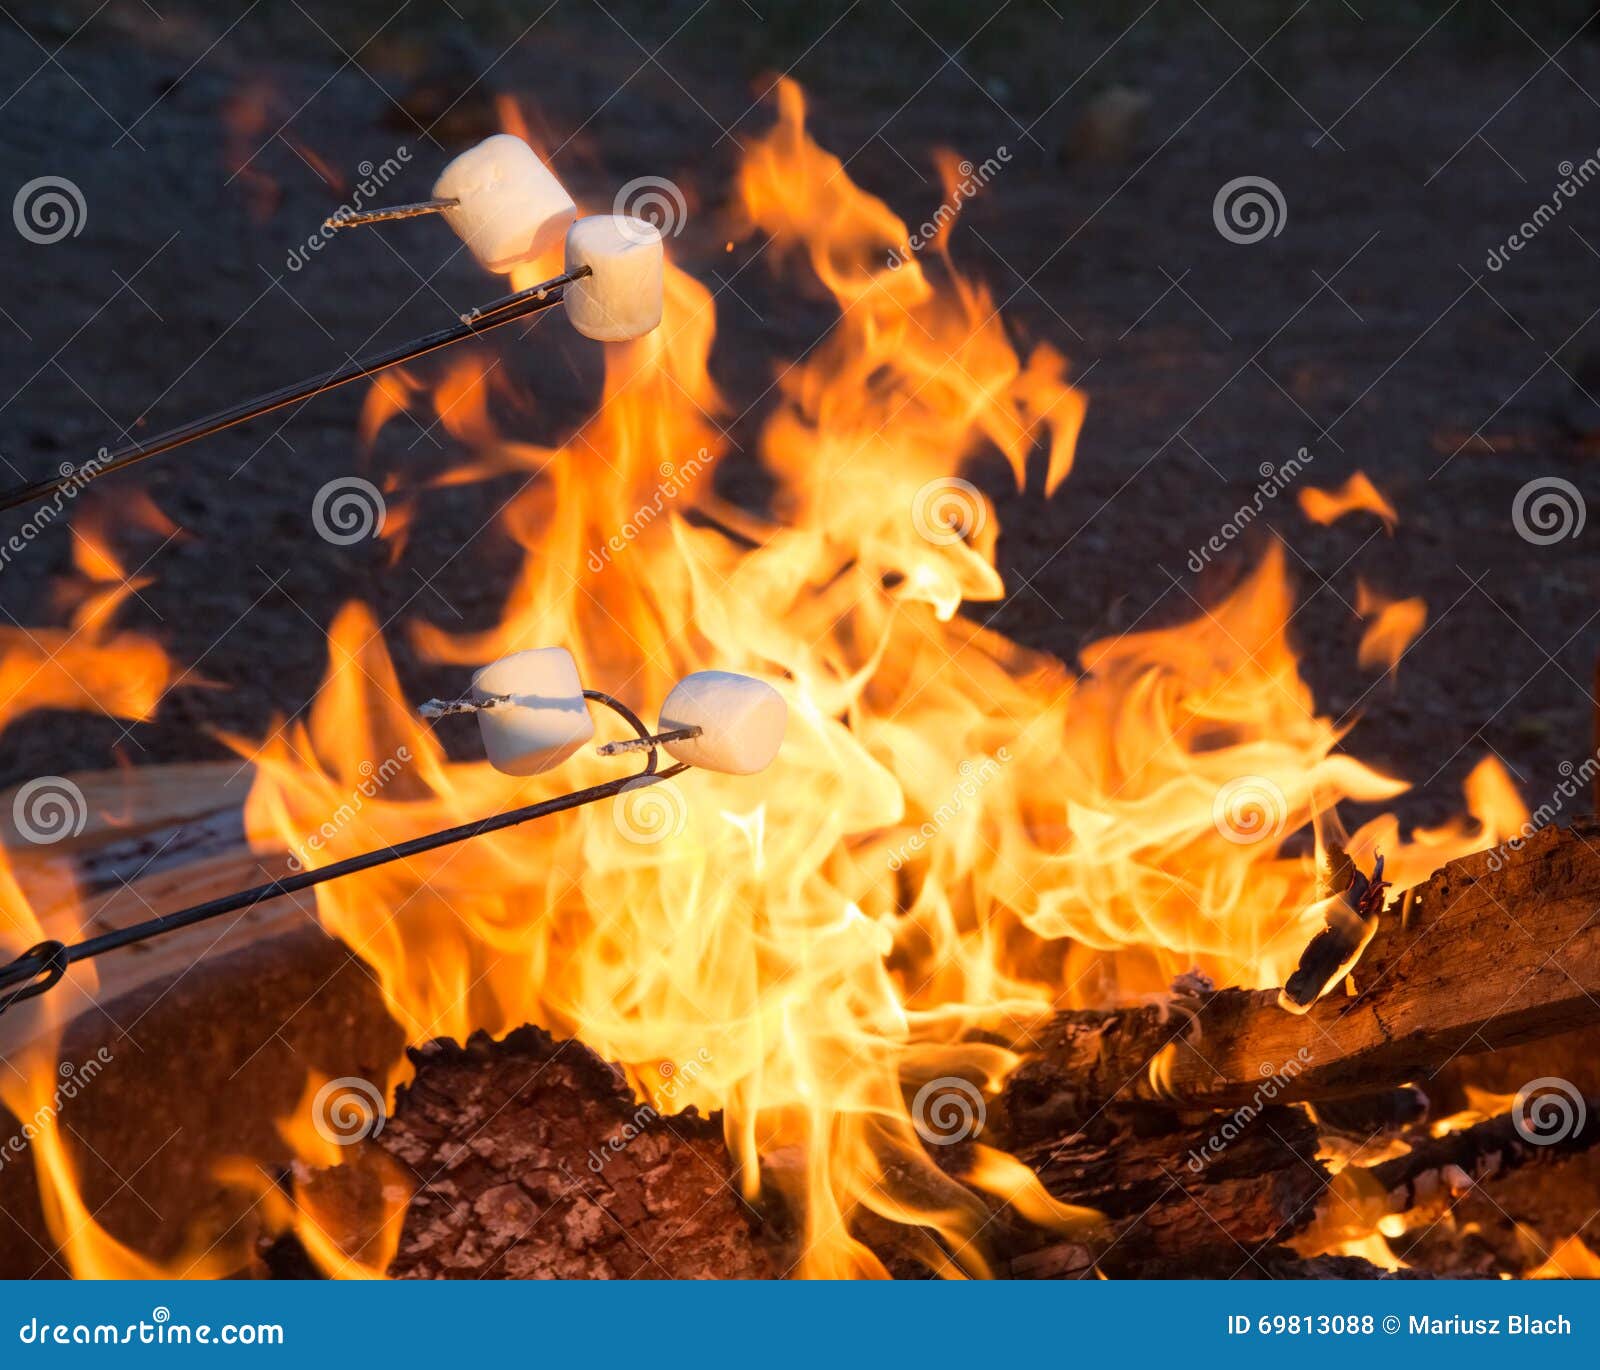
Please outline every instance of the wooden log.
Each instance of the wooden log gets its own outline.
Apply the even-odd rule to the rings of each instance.
[[[463,1047],[445,1041],[412,1053],[417,1078],[400,1092],[393,1115],[343,1166],[307,1177],[321,1222],[351,1251],[372,1236],[344,1216],[360,1207],[357,1187],[373,1175],[373,1149],[400,1166],[408,1201],[390,1274],[402,1278],[766,1278],[784,1275],[795,1265],[794,1222],[775,1197],[750,1205],[740,1197],[718,1123],[689,1113],[663,1117],[636,1101],[619,1072],[579,1044],[528,1027],[497,1043],[479,1033]],[[1053,1195],[1106,1213],[1104,1227],[1068,1242],[1010,1216],[986,1229],[985,1244],[999,1268],[1017,1277],[1054,1278],[1101,1272],[1122,1276],[1230,1271],[1286,1240],[1309,1223],[1329,1177],[1316,1158],[1317,1132],[1301,1109],[1270,1109],[1214,1149],[1207,1146],[1218,1119],[1185,1126],[1163,1109],[1110,1110],[1091,1128],[1023,1153]],[[868,1223],[856,1232],[901,1274],[926,1273],[898,1253],[897,1231]],[[279,1240],[263,1259],[273,1272],[303,1274],[308,1267],[293,1245]]]
[[[1447,1205],[1470,1188],[1534,1163],[1554,1163],[1600,1144],[1600,1098],[1563,1097],[1547,1092],[1543,1100],[1553,1111],[1545,1119],[1539,1116],[1540,1097],[1531,1095],[1524,1107],[1441,1137],[1418,1140],[1410,1152],[1371,1167],[1367,1173],[1385,1193],[1391,1210],[1402,1213]]]
[[[1270,1108],[1237,1125],[1220,1115],[1185,1125],[1167,1110],[1138,1106],[1107,1109],[1082,1131],[1026,1147],[1017,1153],[1056,1197],[1101,1210],[1108,1222],[1107,1239],[1094,1245],[1083,1241],[1055,1242],[1013,1257],[1009,1273],[1018,1278],[1072,1278],[1101,1272],[1125,1279],[1208,1273],[1222,1278],[1238,1272],[1309,1224],[1330,1177],[1317,1158],[1318,1132],[1302,1109]]]
[[[1600,826],[1588,819],[1567,830],[1545,829],[1514,853],[1481,853],[1450,863],[1413,894],[1406,918],[1390,911],[1353,974],[1354,998],[1336,990],[1300,1016],[1279,1009],[1275,991],[1225,990],[1193,998],[1189,1014],[1159,1008],[1059,1014],[1038,1036],[1034,1054],[1007,1082],[1003,1110],[1015,1138],[1025,1141],[1056,1134],[1115,1098],[1161,1100],[1179,1108],[1258,1108],[1267,1103],[1347,1096],[1425,1076],[1447,1060],[1600,1023]]]
[[[719,1125],[690,1112],[667,1118],[636,1101],[620,1073],[575,1041],[557,1042],[541,1030],[524,1027],[497,1043],[478,1033],[464,1047],[442,1041],[411,1053],[417,1077],[400,1091],[393,1117],[363,1147],[378,1147],[401,1165],[412,1192],[390,1274],[398,1278],[766,1278],[783,1271],[758,1212],[740,1198]]]

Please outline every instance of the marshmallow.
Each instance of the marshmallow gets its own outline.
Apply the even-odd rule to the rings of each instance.
[[[475,696],[510,695],[513,702],[478,711],[477,716],[488,758],[497,770],[513,776],[530,776],[557,767],[594,736],[594,725],[586,706],[575,661],[566,648],[552,647],[517,652],[477,671],[471,680]]]
[[[704,671],[685,676],[673,689],[662,706],[659,725],[662,732],[697,725],[703,730],[698,737],[662,744],[673,759],[714,771],[744,775],[763,771],[775,758],[783,740],[788,709],[781,695],[770,685],[750,677],[724,671]]]
[[[457,199],[459,203],[442,211],[444,217],[485,268],[507,274],[518,264],[533,259],[558,242],[576,217],[576,205],[563,187],[528,144],[511,134],[495,134],[451,161],[432,188],[434,199]]]
[[[593,273],[564,287],[564,299],[569,319],[579,334],[601,341],[628,341],[657,328],[662,316],[664,283],[664,249],[659,231],[648,222],[627,216],[605,215],[580,219],[566,231],[565,268],[567,273],[586,266]]]

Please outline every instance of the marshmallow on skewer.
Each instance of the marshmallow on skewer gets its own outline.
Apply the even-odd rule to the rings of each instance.
[[[662,316],[664,285],[664,249],[659,231],[646,221],[623,215],[601,215],[579,219],[566,231],[565,270],[568,274],[585,267],[591,273],[565,286],[564,300],[570,321],[580,334],[601,341],[627,341],[657,328]]]
[[[664,743],[665,749],[675,760],[719,772],[742,775],[760,772],[773,762],[784,738],[788,707],[774,687],[748,676],[722,671],[703,671],[686,676],[673,688],[661,708],[660,731],[698,726],[702,732],[696,737]]]
[[[488,758],[497,771],[516,776],[530,776],[557,767],[593,737],[595,729],[584,699],[575,660],[565,648],[549,647],[518,652],[482,668],[472,678],[472,690],[477,697],[510,696],[510,701],[481,709],[477,715]]]
[[[565,189],[528,144],[514,135],[497,133],[450,161],[432,189],[435,199],[459,201],[441,211],[446,220],[487,270],[504,273],[546,251],[562,238],[576,216],[576,206]]]

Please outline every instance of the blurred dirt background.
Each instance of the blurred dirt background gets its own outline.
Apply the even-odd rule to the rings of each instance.
[[[443,324],[498,292],[436,221],[337,239],[298,272],[285,263],[370,163],[411,148],[393,199],[423,198],[444,159],[497,127],[494,96],[516,95],[580,195],[601,204],[630,177],[670,176],[691,194],[677,258],[719,294],[714,375],[740,409],[823,328],[828,308],[770,272],[749,242],[724,252],[727,198],[741,143],[769,125],[771,75],[789,70],[811,93],[813,133],[914,225],[941,201],[934,150],[1011,159],[963,216],[956,259],[993,286],[1019,339],[1048,338],[1070,357],[1091,405],[1074,473],[1054,499],[1012,491],[998,459],[968,472],[997,498],[1008,601],[972,613],[1066,660],[1096,635],[1189,617],[1281,538],[1301,596],[1295,631],[1323,709],[1359,713],[1348,747],[1418,783],[1402,812],[1429,821],[1459,808],[1459,779],[1486,752],[1500,755],[1535,805],[1593,748],[1590,688],[1600,636],[1600,509],[1577,537],[1540,547],[1515,532],[1512,499],[1529,479],[1558,476],[1600,501],[1600,184],[1586,187],[1498,272],[1485,261],[1600,144],[1600,21],[1587,5],[1292,3],[784,3],[378,3],[238,5],[85,0],[13,4],[0,14],[0,190],[63,175],[83,189],[88,217],[79,236],[40,246],[0,224],[0,481],[34,479],[143,423],[146,432]],[[350,597],[373,602],[417,697],[459,684],[412,661],[398,624],[422,617],[457,629],[494,620],[517,551],[486,523],[515,487],[512,478],[427,495],[398,565],[379,546],[331,547],[311,531],[309,499],[334,474],[419,477],[461,456],[443,430],[399,420],[367,458],[354,436],[361,386],[108,480],[73,512],[120,515],[140,488],[182,529],[121,537],[146,585],[121,620],[159,637],[196,681],[139,728],[78,715],[33,715],[0,739],[0,778],[222,754],[213,729],[256,735],[308,703],[324,667],[324,627]],[[1395,536],[1365,515],[1317,528],[1284,496],[1217,565],[1196,577],[1185,561],[1254,492],[1260,467],[1306,447],[1314,458],[1304,480],[1325,488],[1364,468],[1400,510]],[[506,363],[539,407],[506,423],[546,437],[574,422],[598,394],[598,350],[564,328],[544,327]],[[1357,574],[1384,592],[1425,597],[1430,623],[1392,683],[1355,669]],[[62,622],[54,584],[71,570],[68,532],[59,526],[0,568],[0,615],[8,625]],[[1213,197],[1227,180],[1269,177],[1288,204],[1282,232],[1250,246],[1227,241],[1212,224]],[[730,459],[722,487],[755,504],[765,486],[753,458]],[[748,452],[764,408],[734,431]]]

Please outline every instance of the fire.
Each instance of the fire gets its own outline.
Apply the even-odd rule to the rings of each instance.
[[[806,1275],[883,1275],[851,1224],[864,1211],[913,1229],[931,1270],[983,1273],[981,1190],[1039,1221],[1070,1227],[1087,1216],[1060,1208],[1009,1157],[986,1151],[957,1184],[940,1169],[923,1084],[957,1091],[975,1116],[1016,1060],[1028,1027],[1052,1008],[1159,990],[1193,964],[1226,983],[1273,984],[1294,964],[1317,893],[1313,860],[1281,853],[1279,841],[1340,800],[1386,801],[1405,787],[1337,750],[1341,730],[1317,713],[1288,641],[1290,586],[1276,553],[1203,619],[1092,644],[1078,675],[959,616],[962,602],[999,599],[994,508],[958,471],[977,452],[998,448],[1025,489],[1040,449],[1047,496],[1070,472],[1086,402],[1051,349],[1017,350],[986,291],[940,260],[889,265],[906,227],[807,135],[799,88],[782,85],[775,130],[750,148],[738,179],[746,232],[766,234],[771,258],[803,260],[841,310],[830,337],[778,375],[758,450],[778,483],[770,519],[725,505],[711,489],[726,406],[708,372],[715,316],[705,287],[670,267],[665,319],[655,334],[608,350],[605,388],[593,417],[551,448],[503,438],[492,425],[483,363],[458,360],[432,394],[436,413],[486,467],[539,475],[503,519],[526,553],[497,627],[459,637],[419,624],[413,638],[431,659],[468,665],[535,644],[567,645],[589,682],[649,712],[681,674],[710,665],[759,675],[786,695],[792,731],[773,772],[757,780],[693,773],[607,809],[582,810],[319,889],[320,919],[370,963],[412,1041],[539,1023],[620,1062],[641,1096],[658,1103],[662,1062],[706,1061],[671,1103],[721,1111],[746,1194],[775,1184],[804,1216]],[[368,610],[350,605],[331,626],[329,674],[310,717],[251,750],[259,770],[247,817],[259,840],[299,851],[380,758],[407,754],[404,771],[310,857],[321,863],[616,775],[614,764],[581,754],[556,774],[519,781],[458,761],[416,720]],[[1383,847],[1403,886],[1485,837],[1465,822],[1422,851],[1377,819],[1352,840]],[[554,274],[543,262],[519,286]]]
[[[777,1188],[800,1218],[807,1277],[884,1276],[885,1265],[857,1234],[867,1214],[896,1225],[933,1273],[992,1274],[982,1238],[996,1202],[1041,1225],[1078,1231],[1093,1217],[1055,1202],[1018,1160],[969,1141],[1036,1024],[1050,1011],[1156,994],[1192,966],[1227,984],[1278,985],[1312,930],[1319,895],[1315,854],[1283,844],[1343,801],[1383,803],[1406,786],[1340,751],[1342,727],[1318,713],[1289,639],[1292,591],[1278,550],[1200,618],[1091,643],[1075,667],[1021,647],[961,614],[963,604],[1001,599],[995,508],[960,472],[981,452],[1001,452],[1019,488],[1054,496],[1072,468],[1087,403],[1057,351],[1016,345],[986,288],[958,274],[943,233],[926,260],[907,253],[907,227],[808,136],[800,89],[782,83],[775,129],[748,149],[738,180],[742,236],[763,235],[768,260],[809,270],[840,311],[828,337],[774,375],[757,449],[776,486],[766,516],[728,505],[712,487],[734,412],[710,376],[716,312],[708,289],[669,264],[663,325],[642,340],[607,347],[604,386],[592,415],[568,435],[538,443],[502,434],[490,399],[519,397],[489,360],[458,357],[430,387],[410,375],[379,383],[362,414],[362,440],[423,401],[472,455],[455,480],[514,470],[527,481],[502,518],[524,555],[494,627],[461,635],[414,623],[412,641],[429,660],[467,667],[528,646],[566,645],[590,685],[618,695],[648,718],[678,677],[711,666],[760,676],[786,697],[791,729],[776,765],[760,778],[692,772],[653,788],[318,887],[319,920],[369,964],[410,1043],[536,1023],[619,1062],[637,1093],[660,1108],[720,1111],[745,1194]],[[253,841],[314,867],[616,776],[618,764],[584,751],[557,772],[520,781],[451,757],[454,724],[421,725],[369,608],[351,603],[329,627],[327,675],[309,716],[232,744],[257,767],[245,818]],[[1398,890],[1415,885],[1443,861],[1496,840],[1526,816],[1502,770],[1486,762],[1467,787],[1472,818],[1401,841],[1393,816],[1374,818],[1349,838],[1353,855],[1382,849]],[[260,1206],[296,1227],[324,1269],[381,1274],[404,1196],[382,1178],[378,1238],[353,1246],[314,1195],[257,1184]],[[159,697],[166,661],[141,641],[109,637],[108,614],[93,624],[106,664],[79,663],[94,704],[137,716]],[[0,684],[39,704],[56,658],[0,632]],[[79,1217],[71,1167],[59,1149],[44,1161],[63,1230]],[[303,1124],[304,1105],[283,1132],[305,1164],[337,1159]],[[105,1240],[72,1259],[86,1274],[125,1269]],[[519,270],[513,289],[556,275],[559,260]]]
[[[1305,515],[1318,524],[1329,525],[1348,514],[1366,511],[1377,516],[1391,534],[1398,525],[1398,513],[1365,473],[1357,470],[1336,490],[1325,490],[1315,487],[1306,487],[1299,492],[1298,501]]]
[[[61,1255],[74,1274],[100,1278],[144,1278],[160,1273],[155,1264],[102,1229],[82,1195],[72,1154],[60,1130],[58,1088],[66,1072],[57,1073],[61,1032],[67,1006],[95,989],[93,968],[79,965],[68,972],[67,983],[50,994],[14,1006],[6,1016],[8,1069],[0,1073],[0,1101],[21,1124],[33,1159],[44,1218]],[[111,632],[108,610],[83,615],[72,629],[0,629],[0,732],[34,709],[92,710],[135,721],[152,717],[171,676],[167,656],[156,643],[137,635]],[[80,922],[69,876],[64,897],[60,870],[52,884],[32,878],[56,839],[88,819],[82,795],[68,778],[40,777],[26,810],[15,815],[21,833],[44,843],[35,854],[0,850],[0,961],[8,961],[46,937],[75,940]],[[82,569],[107,581],[121,574],[119,565],[105,547],[79,536],[74,543],[74,561]],[[58,901],[47,907],[32,890],[53,889]]]
[[[1546,1261],[1527,1273],[1529,1279],[1600,1279],[1600,1256],[1578,1235],[1571,1235],[1553,1252]]]
[[[1358,648],[1358,663],[1364,667],[1382,669],[1393,675],[1403,654],[1426,623],[1427,611],[1425,602],[1419,597],[1392,599],[1373,589],[1363,580],[1358,580],[1356,603],[1356,611],[1367,623]]]

